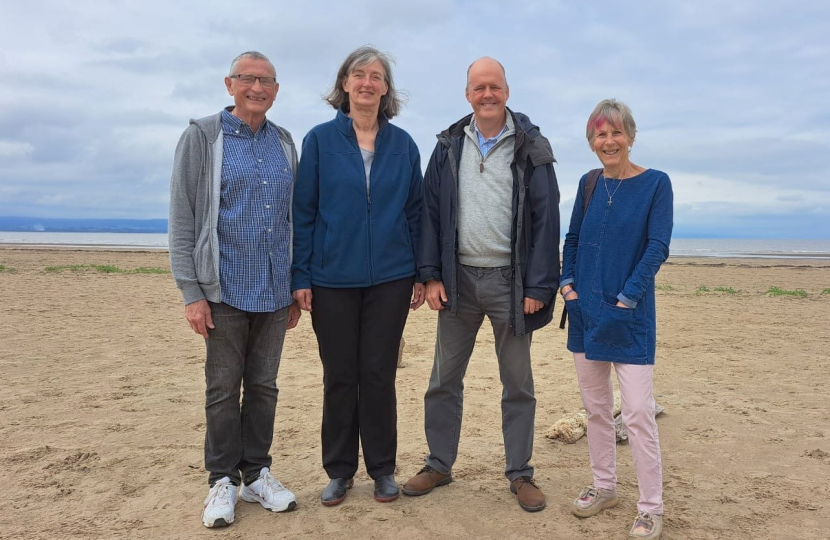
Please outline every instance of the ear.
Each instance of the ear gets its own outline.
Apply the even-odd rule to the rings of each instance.
[[[233,96],[232,88],[231,90],[232,81],[229,77],[225,77],[224,81],[229,95]]]

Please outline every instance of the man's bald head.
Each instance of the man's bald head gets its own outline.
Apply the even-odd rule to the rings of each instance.
[[[506,119],[506,103],[509,97],[509,88],[506,81],[505,70],[501,63],[491,57],[483,57],[472,63],[468,69],[465,96],[473,109],[477,127],[483,133],[503,128]]]
[[[467,88],[469,88],[471,71],[475,68],[487,68],[496,65],[501,71],[503,78],[503,84],[507,88],[506,73],[504,66],[497,60],[493,58],[485,56],[471,63],[467,70]]]

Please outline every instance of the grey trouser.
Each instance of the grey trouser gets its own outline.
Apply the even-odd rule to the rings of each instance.
[[[505,475],[511,481],[522,476],[533,476],[534,472],[529,463],[532,455],[536,401],[534,393],[530,354],[531,335],[516,337],[510,324],[511,303],[510,290],[512,285],[510,268],[479,268],[460,265],[458,273],[458,297],[453,299],[457,304],[457,313],[453,315],[447,309],[439,312],[434,364],[425,398],[425,430],[430,453],[425,464],[444,474],[449,474],[457,457],[463,409],[463,380],[479,329],[486,315],[490,320],[493,330],[502,386],[502,427],[506,459]]]

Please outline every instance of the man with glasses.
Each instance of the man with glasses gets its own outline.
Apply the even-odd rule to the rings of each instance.
[[[260,52],[246,52],[234,59],[224,83],[235,104],[212,116],[192,121],[177,145],[171,183],[169,246],[172,274],[184,298],[186,319],[194,331],[206,339],[206,418],[205,461],[210,487],[201,519],[206,527],[227,526],[234,522],[234,508],[238,497],[278,513],[296,508],[296,497],[271,475],[271,447],[277,398],[276,378],[286,330],[296,326],[301,313],[290,295],[291,194],[298,158],[290,133],[265,118],[279,91],[274,65]]]

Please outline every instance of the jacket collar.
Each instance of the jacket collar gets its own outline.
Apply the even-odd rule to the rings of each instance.
[[[511,115],[515,128],[516,136],[515,155],[523,160],[529,157],[534,167],[555,161],[549,141],[541,133],[538,127],[523,113],[517,113],[506,107],[507,112]],[[470,125],[474,113],[470,113],[437,135],[439,142],[449,146],[455,141],[463,140],[465,127]]]
[[[336,110],[337,112],[335,120],[335,124],[338,129],[348,136],[354,137],[353,120],[348,115],[348,104],[345,104]],[[378,116],[378,122],[379,126],[378,130],[379,134],[385,127],[390,122],[384,113],[380,112]]]
[[[473,119],[473,113],[470,113],[458,121],[453,124],[448,128],[437,135],[439,139],[443,137],[449,138],[456,137],[463,137],[465,127],[470,125]],[[538,134],[538,128],[532,125],[527,117],[520,113],[517,114],[507,107],[506,110],[511,117],[516,131],[526,131],[526,126],[519,123],[523,118],[530,127],[536,128]]]

